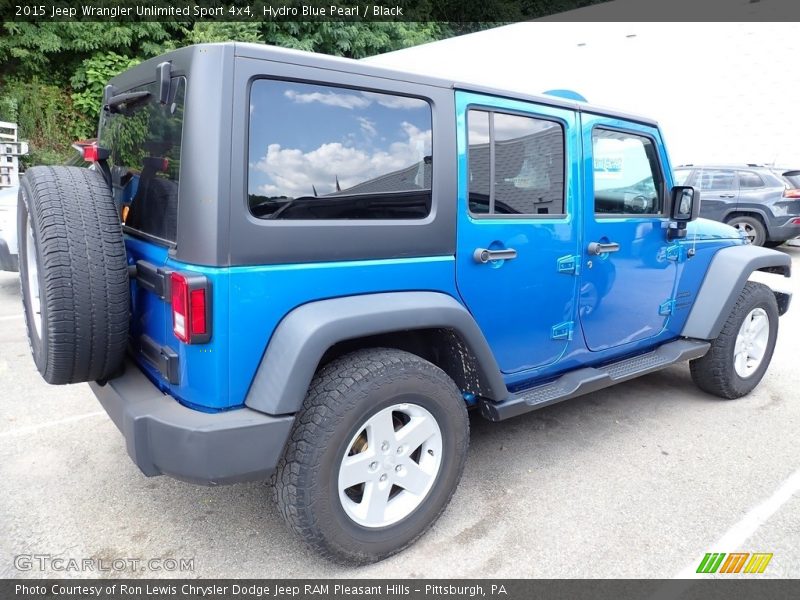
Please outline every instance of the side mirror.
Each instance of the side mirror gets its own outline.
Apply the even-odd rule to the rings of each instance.
[[[674,186],[671,191],[671,206],[670,217],[672,221],[668,230],[667,236],[669,240],[684,238],[686,234],[687,223],[698,218],[700,205],[700,193],[691,186]]]
[[[690,186],[674,186],[671,191],[672,198],[671,209],[671,220],[680,223],[686,223],[694,220],[698,218],[700,205],[700,198],[699,191]]]

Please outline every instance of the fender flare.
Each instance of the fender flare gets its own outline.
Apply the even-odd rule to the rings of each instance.
[[[757,270],[781,274],[787,277],[791,277],[791,256],[777,251],[752,245],[738,245],[723,248],[717,251],[711,261],[681,334],[685,337],[708,340],[714,339],[718,336],[740,293],[752,273]],[[788,307],[789,301],[788,294],[781,293],[778,304],[782,315]]]
[[[245,400],[246,406],[271,415],[292,414],[300,409],[320,360],[328,349],[339,342],[372,335],[419,329],[442,328],[455,330],[475,357],[482,385],[489,397],[504,399],[508,392],[493,354],[479,327],[469,312],[451,296],[435,292],[394,292],[355,296],[316,301],[297,307],[285,316],[276,329],[263,356]]]
[[[729,208],[724,215],[722,222],[726,222],[737,216],[746,216],[755,215],[760,217],[766,227],[770,221],[770,216],[763,208],[745,204],[746,205],[740,206],[738,204]]]

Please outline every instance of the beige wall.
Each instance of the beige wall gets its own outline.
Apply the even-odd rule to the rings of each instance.
[[[489,85],[536,93],[555,88],[575,89],[592,102],[643,114],[659,119],[670,149],[673,165],[690,162],[761,162],[800,167],[800,23],[587,23],[531,22],[507,26],[366,59],[387,66]]]

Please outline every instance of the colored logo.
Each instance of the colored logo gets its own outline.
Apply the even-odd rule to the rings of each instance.
[[[717,573],[725,574],[737,574],[741,573],[750,574],[764,573],[767,566],[773,557],[773,553],[706,553],[704,557],[701,561],[697,569],[696,573],[711,574]]]

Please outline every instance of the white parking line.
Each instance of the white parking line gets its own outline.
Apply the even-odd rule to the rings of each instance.
[[[0,438],[14,437],[36,432],[42,429],[67,424],[86,419],[103,415],[107,415],[105,411],[95,411],[95,412],[83,414],[38,424],[32,426],[24,427],[4,432],[0,432]]]
[[[5,321],[10,320],[21,319],[25,316],[22,313],[18,315],[0,316],[0,321]]]
[[[800,491],[800,468],[788,477],[778,489],[768,498],[760,504],[751,509],[740,521],[735,524],[714,544],[708,547],[707,552],[732,552],[738,549],[778,510],[796,494]],[[696,578],[703,575],[695,572],[706,553],[703,553],[676,575],[676,579]]]

